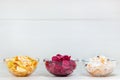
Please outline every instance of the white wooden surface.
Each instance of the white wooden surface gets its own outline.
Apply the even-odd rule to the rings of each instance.
[[[16,0],[0,0],[0,19],[120,19],[120,1],[118,0]]]

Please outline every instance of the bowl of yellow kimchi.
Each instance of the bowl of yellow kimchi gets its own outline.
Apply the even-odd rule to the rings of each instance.
[[[8,67],[9,72],[16,76],[20,77],[24,77],[29,75],[34,72],[37,66],[39,60],[37,59],[32,58],[28,56],[14,56],[16,57],[8,58],[4,59],[4,63],[5,62],[7,67]]]

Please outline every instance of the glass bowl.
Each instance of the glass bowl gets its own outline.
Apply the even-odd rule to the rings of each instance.
[[[33,73],[35,70],[37,66],[39,59],[34,59],[30,57],[26,56],[14,56],[16,57],[8,58],[4,59],[4,63],[5,62],[8,69],[10,73],[11,73],[16,76],[20,77],[24,77],[29,75]]]
[[[76,62],[77,61],[79,60],[77,60],[63,61],[58,61],[56,62],[51,60],[45,59],[44,60],[47,71],[56,76],[67,76],[71,74],[75,69],[77,65]]]
[[[84,66],[86,70],[91,76],[98,77],[105,77],[111,74],[116,66],[117,61],[115,60],[113,60],[107,59],[107,62],[103,63],[105,64],[97,62],[83,59],[82,61],[84,64]]]

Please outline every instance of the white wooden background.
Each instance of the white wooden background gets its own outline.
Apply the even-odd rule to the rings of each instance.
[[[44,57],[49,57],[57,53],[64,53],[72,55],[74,58],[78,58],[80,59],[89,57],[101,54],[118,59],[120,58],[120,0],[0,0],[0,56],[1,58],[8,57],[16,55],[28,55],[38,57],[39,55],[41,59],[46,58]]]

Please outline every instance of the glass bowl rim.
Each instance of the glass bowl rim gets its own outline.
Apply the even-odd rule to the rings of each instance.
[[[17,57],[15,56],[11,57],[7,57],[2,59],[3,62],[7,62],[7,58],[9,62],[11,60],[9,59],[15,58],[13,57]],[[40,60],[40,58],[36,57],[36,58],[28,56],[29,57],[32,59],[37,61],[38,63]],[[27,60],[26,62],[28,62]]]
[[[92,61],[89,60],[89,59],[82,59],[81,62],[92,62]],[[111,61],[111,62],[117,62],[118,60],[110,59],[108,61]],[[94,62],[94,61],[93,62]]]
[[[42,62],[51,61],[52,61],[52,59],[46,58],[42,60],[44,61]],[[79,62],[81,60],[77,59],[69,59],[74,61],[76,62]],[[60,62],[62,61],[57,61]]]

